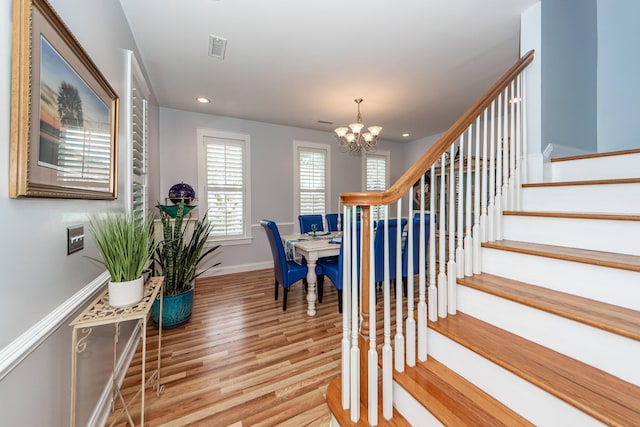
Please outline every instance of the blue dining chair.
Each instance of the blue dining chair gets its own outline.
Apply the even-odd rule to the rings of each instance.
[[[308,268],[306,264],[299,264],[294,261],[287,260],[284,248],[278,228],[275,222],[268,220],[261,220],[260,224],[265,230],[269,241],[274,263],[275,285],[275,300],[278,300],[278,292],[279,284],[283,286],[284,291],[283,302],[283,311],[286,311],[287,293],[290,286],[307,277]]]
[[[312,226],[314,223],[317,227],[317,231],[324,231],[323,220],[322,215],[318,214],[306,214],[304,215],[299,215],[300,233],[307,233],[312,231]]]
[[[340,246],[339,256],[335,257],[320,258],[318,261],[318,266],[321,267],[325,275],[328,276],[336,289],[338,294],[338,309],[339,313],[342,313],[342,296],[343,284],[342,280],[343,276],[343,260],[344,238],[344,234]],[[356,229],[356,237],[355,242],[357,242],[357,258],[360,259],[360,227],[358,222]]]
[[[415,213],[412,221],[413,231],[413,257],[412,255],[413,263],[413,275],[419,274],[419,262],[420,240],[420,212]],[[403,249],[402,270],[403,282],[406,286],[408,273],[408,236],[405,240]],[[425,253],[425,262],[428,255],[428,245],[430,234],[430,213],[424,213],[424,231]]]
[[[385,220],[379,220],[376,225],[375,231],[374,244],[375,274],[375,283],[380,283],[384,281],[384,246]],[[407,223],[407,220],[403,218],[400,222],[400,226],[399,228],[397,219],[389,219],[387,227],[388,228],[389,244],[389,279],[392,281],[396,279],[397,234],[402,232],[403,229]]]
[[[342,220],[343,214],[334,213],[330,213],[325,215],[325,218],[327,223],[328,231],[333,232],[339,231],[338,228],[338,218],[340,215],[341,223],[341,229],[342,227],[343,222]]]

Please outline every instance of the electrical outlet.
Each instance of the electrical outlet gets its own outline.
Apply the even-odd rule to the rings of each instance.
[[[84,237],[85,237],[83,225],[76,225],[78,226],[67,227],[67,246],[68,250],[67,255],[74,253],[83,249],[84,247]]]

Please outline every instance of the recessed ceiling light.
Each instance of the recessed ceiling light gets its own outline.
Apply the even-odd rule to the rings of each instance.
[[[402,137],[408,137],[411,135],[408,133],[404,133],[403,132]]]
[[[197,102],[204,104],[206,104],[210,103],[210,99],[206,97],[202,96],[197,96],[199,97],[196,97]]]

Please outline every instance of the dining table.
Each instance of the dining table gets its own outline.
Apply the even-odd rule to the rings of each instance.
[[[303,256],[305,258],[308,266],[307,280],[308,284],[307,297],[308,308],[306,313],[310,316],[315,316],[316,312],[317,288],[317,276],[315,270],[318,259],[323,257],[338,256],[340,247],[340,233],[317,232],[315,236],[311,233],[284,235],[281,236],[284,245],[287,258],[300,261]]]

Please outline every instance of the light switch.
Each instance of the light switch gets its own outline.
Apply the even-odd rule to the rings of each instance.
[[[81,250],[84,248],[84,225],[76,225],[78,226],[67,227],[67,239],[68,255]]]

